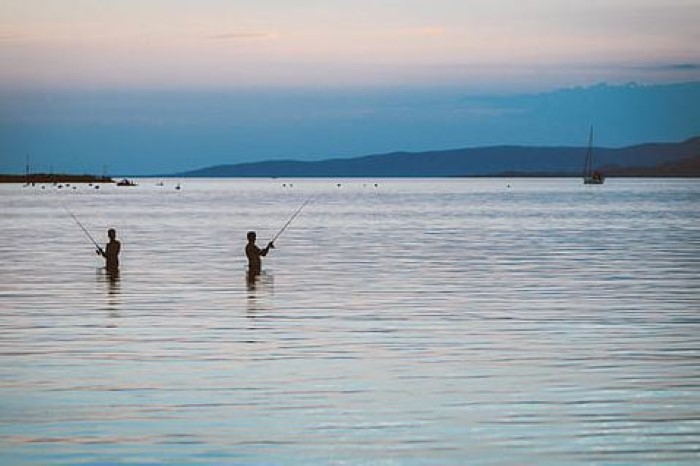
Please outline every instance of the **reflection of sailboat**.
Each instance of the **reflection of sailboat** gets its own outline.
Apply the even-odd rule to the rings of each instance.
[[[604,184],[605,177],[603,173],[595,169],[594,168],[592,149],[593,131],[592,126],[590,129],[588,146],[584,162],[583,176],[583,180],[584,184]]]

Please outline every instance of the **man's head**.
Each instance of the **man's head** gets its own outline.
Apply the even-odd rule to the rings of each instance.
[[[249,242],[255,242],[256,238],[256,232],[254,231],[249,231],[247,234],[247,238]]]
[[[116,237],[116,230],[112,228],[111,227],[108,231],[108,237],[111,239],[115,239]]]

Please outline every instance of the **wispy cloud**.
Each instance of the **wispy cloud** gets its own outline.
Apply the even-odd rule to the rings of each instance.
[[[675,70],[696,70],[700,69],[700,64],[694,63],[683,63],[681,64],[676,64],[670,65],[669,64],[668,69]]]
[[[655,71],[691,71],[700,70],[700,63],[677,63],[673,64],[655,64],[637,67],[640,69]]]
[[[410,28],[402,29],[401,32],[408,35],[423,36],[438,36],[443,35],[448,31],[444,28],[439,26],[424,26],[422,27]]]
[[[225,41],[248,40],[269,40],[278,38],[280,36],[276,33],[268,32],[231,32],[227,33],[212,34],[208,36],[209,39]]]
[[[21,38],[17,35],[8,33],[0,33],[0,42],[4,41],[8,41],[17,40]]]

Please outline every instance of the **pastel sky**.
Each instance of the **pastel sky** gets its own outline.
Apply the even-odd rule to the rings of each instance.
[[[529,86],[582,84],[581,80],[642,79],[654,80],[687,77],[690,70],[671,66],[700,63],[700,0],[199,0],[0,0],[0,83],[3,87],[134,88],[228,88],[242,86],[333,86],[470,84],[481,87],[521,88]]]
[[[28,154],[37,169],[100,171],[104,165],[119,173],[162,173],[216,164],[279,158],[313,159],[401,150],[424,150],[502,144],[582,144],[589,125],[600,121],[606,125],[595,132],[601,146],[687,138],[699,134],[700,30],[700,0],[69,0],[0,0],[0,172],[21,172]]]

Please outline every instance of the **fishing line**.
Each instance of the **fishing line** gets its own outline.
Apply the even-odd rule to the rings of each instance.
[[[85,226],[84,226],[73,212],[63,203],[64,210],[65,209],[76,223],[90,240],[100,253],[105,254],[102,248],[92,236]]]
[[[310,196],[301,206],[296,209],[289,219],[273,238],[270,242],[272,243],[277,240],[280,235],[290,226],[292,222],[301,212],[312,200],[314,196]]]

